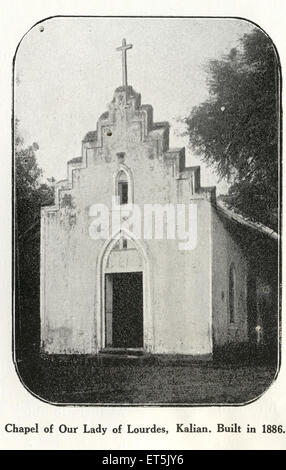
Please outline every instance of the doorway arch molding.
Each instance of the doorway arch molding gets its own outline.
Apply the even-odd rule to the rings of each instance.
[[[116,244],[122,236],[133,243],[141,256],[143,266],[142,270],[143,274],[143,347],[146,352],[154,352],[154,320],[151,305],[151,279],[150,264],[146,249],[142,241],[135,238],[131,232],[124,228],[122,228],[114,233],[110,239],[106,240],[102,248],[98,258],[96,276],[95,329],[97,342],[96,347],[96,353],[105,348],[105,273],[108,260],[110,254]]]

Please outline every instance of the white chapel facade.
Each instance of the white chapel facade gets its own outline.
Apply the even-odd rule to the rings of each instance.
[[[121,47],[123,58],[123,83],[115,92],[107,111],[98,119],[96,131],[88,132],[82,143],[82,155],[67,162],[67,179],[57,183],[55,190],[55,205],[41,208],[41,347],[44,354],[96,354],[111,350],[135,350],[155,354],[177,354],[201,356],[211,356],[216,345],[249,341],[249,321],[247,313],[247,297],[248,261],[244,251],[227,229],[216,206],[216,192],[214,187],[202,187],[200,181],[200,167],[185,167],[185,148],[169,148],[169,124],[165,122],[153,122],[153,106],[141,104],[141,96],[127,82],[126,52],[129,47],[124,40]],[[126,218],[125,204],[136,204],[144,215],[145,204],[175,205],[192,203],[196,208],[196,244],[191,250],[181,250],[176,239],[137,238],[131,231],[123,228],[106,239],[90,237],[90,229],[95,215],[92,211],[93,204],[101,204],[111,212],[118,209],[121,218]],[[114,210],[114,197],[120,207]]]

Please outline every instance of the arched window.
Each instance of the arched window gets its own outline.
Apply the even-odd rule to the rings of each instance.
[[[229,299],[228,297],[229,303],[229,320],[230,324],[235,322],[236,310],[236,275],[234,266],[233,263],[230,267],[229,272]]]
[[[126,173],[122,170],[121,170],[118,175],[117,180],[117,192],[119,200],[119,205],[128,204],[128,178]]]
[[[134,186],[133,177],[131,172],[129,168],[124,164],[120,164],[120,165],[116,172],[113,176],[113,195],[115,196],[117,205],[133,204],[134,196]]]

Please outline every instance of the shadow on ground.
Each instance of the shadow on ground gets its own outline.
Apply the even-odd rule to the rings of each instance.
[[[222,363],[219,358],[215,361],[200,362],[181,359],[169,361],[152,356],[148,358],[122,359],[114,358],[102,360],[95,357],[69,357],[59,356],[52,359],[33,356],[28,358],[17,361],[19,375],[27,388],[39,397],[52,403],[63,404],[73,403],[78,404],[171,404],[243,404],[260,396],[271,384],[276,374],[277,366],[273,363],[266,362],[262,359],[243,364],[234,362]]]

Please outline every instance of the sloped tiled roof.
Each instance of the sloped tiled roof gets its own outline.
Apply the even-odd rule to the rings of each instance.
[[[255,230],[277,241],[279,240],[279,235],[272,229],[259,222],[252,220],[244,215],[229,207],[228,204],[220,200],[217,200],[216,208],[218,212],[228,219],[236,222],[243,225]]]

